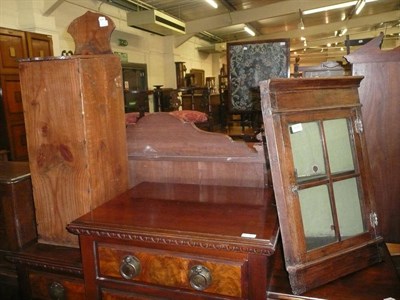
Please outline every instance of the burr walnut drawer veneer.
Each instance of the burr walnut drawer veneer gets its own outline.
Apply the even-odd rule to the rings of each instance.
[[[167,251],[134,247],[121,247],[116,245],[104,244],[98,244],[97,248],[98,262],[98,276],[104,280],[117,281],[128,284],[132,282],[142,282],[147,284],[163,286],[188,290],[202,290],[205,286],[204,290],[209,293],[213,293],[227,296],[242,297],[245,289],[241,286],[246,284],[243,274],[246,270],[247,265],[245,259],[227,260],[223,260],[211,257],[190,255],[172,251]],[[139,274],[134,277],[134,267],[130,264],[132,260],[136,260],[140,266]],[[203,269],[204,275],[200,273]]]

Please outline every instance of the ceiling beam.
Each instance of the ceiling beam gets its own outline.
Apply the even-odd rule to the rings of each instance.
[[[370,29],[371,25],[376,24],[377,20],[384,23],[387,22],[397,21],[400,17],[400,11],[393,11],[390,12],[379,14],[351,19],[346,22],[337,22],[308,27],[304,30],[296,29],[291,31],[270,33],[272,34],[266,34],[242,40],[242,41],[251,40],[282,39],[280,38],[298,39],[302,36],[306,37],[308,46],[312,43],[321,45],[331,42],[343,41],[346,37],[334,37],[334,31],[345,27],[349,30],[347,34],[351,34],[352,28],[359,28],[365,26],[368,28],[362,33],[357,34],[358,38],[362,38],[375,37],[375,32],[384,30],[378,27],[375,31]],[[320,40],[317,39],[313,40],[313,36],[323,33],[327,33],[331,32],[331,36]],[[400,28],[395,28],[390,32],[394,33],[399,32]],[[302,44],[298,43],[299,48],[303,47]],[[291,48],[296,46],[291,45]]]
[[[381,32],[383,32],[387,35],[396,34],[398,34],[399,30],[395,28],[389,28],[386,30],[378,29],[370,31],[365,31],[361,33],[358,33],[354,34],[350,32],[348,35],[349,35],[349,39],[354,40],[359,40],[378,37],[379,36]],[[342,36],[344,37],[327,38],[310,41],[307,41],[307,47],[322,47],[326,48],[328,43],[330,43],[333,45],[336,43],[344,43],[346,39],[346,37]],[[293,44],[289,47],[292,49],[301,49],[305,48],[303,44],[304,43],[295,43],[297,44]]]
[[[46,17],[51,15],[65,0],[56,0],[54,3],[49,6],[48,7],[45,11],[44,10],[43,16],[47,16]]]
[[[186,31],[188,34],[211,30],[229,26],[251,22],[294,13],[298,13],[299,9],[306,10],[345,2],[342,0],[324,0],[320,1],[292,0],[287,0],[254,8],[226,13],[221,15],[204,18],[187,22],[186,23]]]

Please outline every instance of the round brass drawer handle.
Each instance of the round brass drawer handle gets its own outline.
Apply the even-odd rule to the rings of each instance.
[[[212,279],[211,272],[205,267],[201,265],[195,265],[190,269],[189,276],[189,280],[191,287],[195,289],[196,290],[203,290],[207,288],[211,285],[212,281]]]
[[[49,287],[49,293],[50,299],[55,300],[61,300],[66,299],[66,292],[64,286],[60,283],[55,281],[51,283]]]
[[[138,258],[132,255],[127,255],[129,256],[125,256],[121,262],[119,271],[120,271],[121,276],[125,279],[131,279],[139,275],[141,270],[141,266],[140,262]]]

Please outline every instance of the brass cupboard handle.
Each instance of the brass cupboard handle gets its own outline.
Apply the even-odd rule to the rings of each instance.
[[[49,291],[50,299],[55,300],[62,300],[66,299],[66,292],[64,286],[60,283],[53,281],[49,287]]]
[[[211,273],[207,268],[201,265],[195,265],[190,269],[189,276],[189,281],[191,286],[196,290],[203,290],[210,286],[212,282],[212,278]]]
[[[120,271],[121,276],[125,279],[131,279],[139,275],[141,270],[141,266],[140,262],[138,258],[132,255],[127,255],[129,256],[125,256],[121,262],[119,271]]]

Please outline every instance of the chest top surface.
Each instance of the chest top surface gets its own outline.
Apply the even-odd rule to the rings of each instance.
[[[188,241],[195,244],[208,243],[214,248],[223,244],[225,248],[233,249],[238,252],[254,252],[268,254],[272,254],[274,250],[279,231],[277,215],[273,201],[272,190],[259,188],[212,186],[185,184],[157,183],[144,182],[138,185],[74,221],[68,225],[68,231],[77,234],[102,236],[120,239],[139,240],[147,239],[156,242],[161,238],[164,242],[169,239],[184,243]]]
[[[30,171],[28,162],[19,162],[3,161],[5,162],[0,162],[0,183],[3,184],[10,184],[15,183],[30,177]]]

